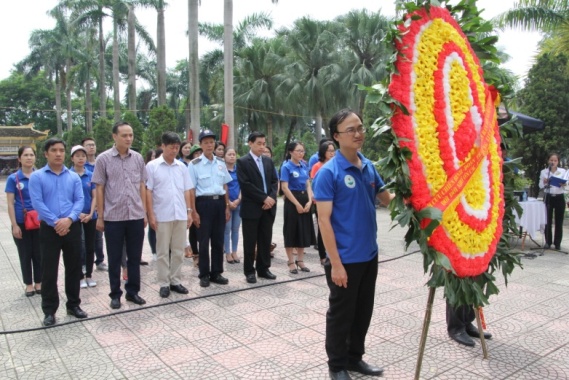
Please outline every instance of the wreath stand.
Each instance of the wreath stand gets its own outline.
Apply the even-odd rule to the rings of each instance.
[[[435,287],[429,287],[429,290],[427,304],[423,325],[417,361],[415,375],[414,379],[419,380],[420,378],[421,368],[425,349],[429,326],[431,321],[432,311],[436,289]],[[474,311],[478,329],[480,336],[480,340],[482,348],[483,354],[483,359],[488,359],[488,351],[486,343],[484,336],[484,332],[482,328],[482,324],[479,313],[478,308],[474,307]]]

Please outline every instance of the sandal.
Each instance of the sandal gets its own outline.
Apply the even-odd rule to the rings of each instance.
[[[296,267],[294,262],[287,262],[287,264],[289,267],[289,273],[294,274],[298,274],[298,271]],[[293,269],[290,269],[290,265],[293,265]]]
[[[295,260],[295,263],[297,267],[298,267],[300,271],[305,272],[310,272],[310,269],[305,266],[300,266],[299,263],[305,263],[301,260]]]

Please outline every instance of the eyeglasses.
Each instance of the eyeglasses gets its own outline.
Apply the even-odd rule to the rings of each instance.
[[[294,152],[301,153],[305,153],[305,151],[303,150],[293,150]]]
[[[336,133],[345,133],[351,136],[355,135],[356,132],[360,133],[358,134],[362,134],[366,133],[366,128],[362,126],[361,126],[357,128],[352,127],[348,128],[344,131],[339,131]]]
[[[335,153],[335,152],[334,148],[333,150],[328,150],[325,152],[331,153]]]

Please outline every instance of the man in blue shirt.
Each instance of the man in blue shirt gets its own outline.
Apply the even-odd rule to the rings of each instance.
[[[70,171],[64,166],[65,152],[65,143],[60,138],[53,138],[46,141],[44,148],[44,153],[47,160],[47,166],[32,173],[29,182],[29,187],[33,208],[37,210],[41,221],[40,228],[40,248],[42,259],[43,276],[42,287],[42,307],[45,317],[43,322],[44,326],[50,326],[56,323],[55,314],[59,306],[59,299],[57,284],[60,252],[63,252],[63,257],[65,268],[65,290],[67,298],[66,306],[68,314],[80,318],[86,318],[87,314],[80,308],[80,281],[82,274],[80,249],[81,239],[81,227],[79,221],[79,216],[83,208],[84,202],[81,180],[77,174]]]
[[[328,357],[329,374],[331,379],[345,380],[351,378],[347,371],[353,371],[372,376],[381,376],[383,369],[366,363],[362,359],[365,349],[365,339],[373,311],[376,279],[378,268],[377,222],[374,202],[376,195],[384,205],[389,203],[394,195],[381,190],[384,184],[372,163],[359,152],[365,139],[365,129],[359,116],[353,110],[343,109],[333,116],[329,124],[330,134],[340,149],[335,157],[322,166],[315,178],[313,184],[314,197],[317,201],[319,224],[328,259],[325,263],[326,278],[330,290],[329,307],[326,318],[326,350]]]

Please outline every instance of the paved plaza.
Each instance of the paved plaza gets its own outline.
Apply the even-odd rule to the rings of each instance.
[[[0,321],[0,379],[327,379],[327,370],[324,337],[328,290],[316,250],[309,248],[305,260],[312,272],[293,275],[288,273],[282,241],[282,200],[274,228],[274,240],[278,245],[271,269],[277,276],[277,281],[261,279],[254,286],[246,283],[241,264],[225,264],[225,274],[230,285],[213,285],[201,289],[191,259],[187,259],[183,269],[184,284],[190,291],[189,295],[171,294],[169,298],[160,298],[155,269],[148,244],[144,245],[143,258],[151,263],[141,268],[142,284],[141,296],[147,300],[147,305],[139,307],[122,299],[122,308],[116,311],[109,308],[109,286],[107,272],[95,271],[93,277],[98,283],[96,288],[81,289],[82,307],[89,315],[88,319],[79,321],[66,315],[61,266],[60,271],[61,306],[56,316],[58,325],[47,329],[42,327],[41,296],[25,297],[17,252],[12,239],[4,191],[5,177],[0,182]],[[466,348],[450,340],[446,334],[445,307],[441,289],[437,292],[421,376],[425,379],[569,379],[569,255],[547,250],[544,256],[523,260],[524,269],[515,271],[506,288],[499,278],[501,292],[484,311],[488,330],[495,335],[488,343],[489,359],[483,360],[481,347]],[[380,262],[373,319],[367,339],[366,362],[384,366],[384,379],[413,379],[418,348],[428,291],[420,254],[405,255],[402,228],[391,229],[388,211],[381,209],[376,212],[379,228]],[[569,228],[561,248],[569,249]],[[366,378],[353,373],[355,379]],[[526,249],[535,245],[526,242]]]

